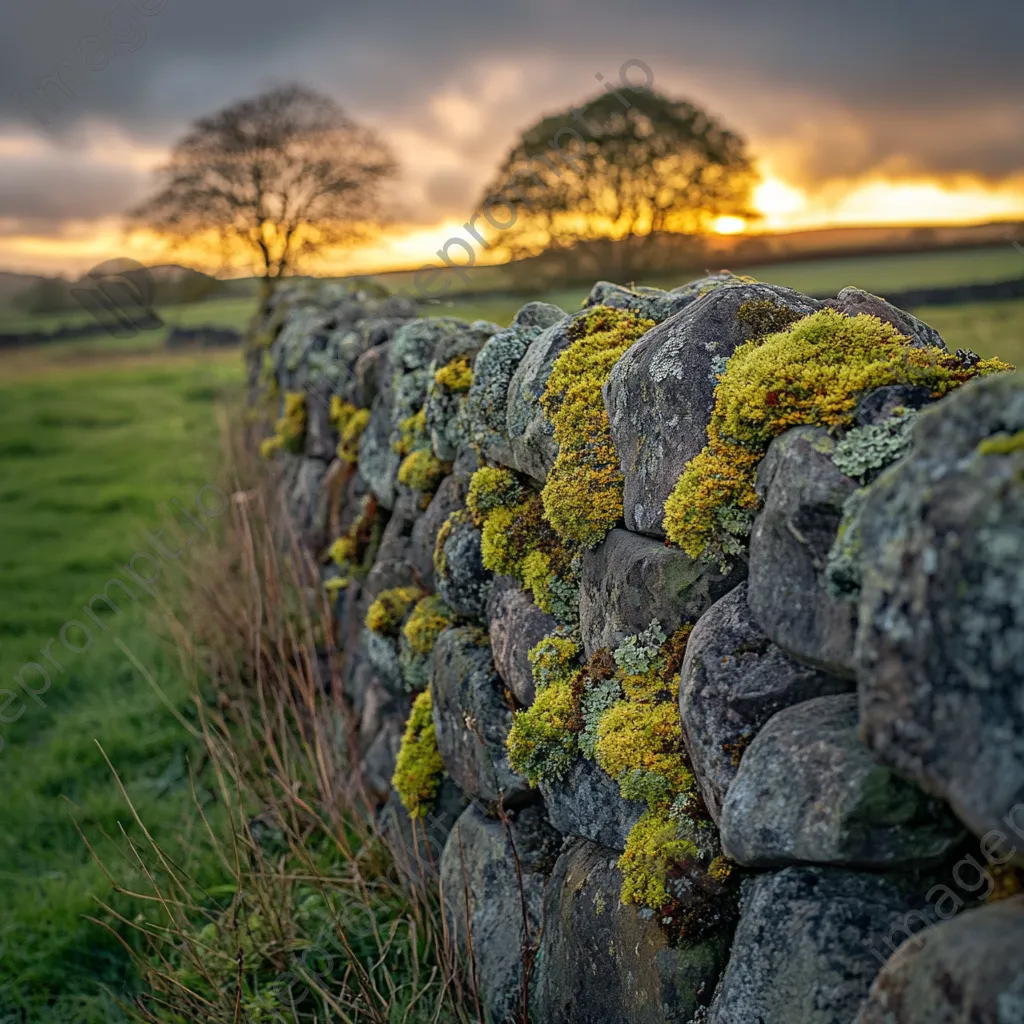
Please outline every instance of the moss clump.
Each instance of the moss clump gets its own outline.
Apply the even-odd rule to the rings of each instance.
[[[563,776],[577,752],[577,736],[583,725],[580,710],[583,674],[579,659],[582,646],[579,637],[568,630],[560,629],[544,638],[529,652],[536,692],[535,702],[527,709],[516,713],[507,741],[510,766],[535,785],[542,780],[553,780]]]
[[[463,356],[454,359],[436,372],[434,378],[436,385],[454,393],[468,392],[473,382],[473,371],[469,360]]]
[[[454,615],[438,595],[430,595],[418,601],[402,629],[402,633],[412,652],[425,656],[431,654],[437,639],[443,631],[453,623]]]
[[[337,449],[337,456],[350,465],[355,465],[358,460],[358,448],[360,439],[370,420],[370,410],[359,408],[352,403],[342,400],[334,394],[331,400],[331,412],[330,417],[339,434],[339,443]]]
[[[575,560],[579,548],[563,541],[546,521],[541,496],[510,470],[483,467],[473,475],[466,503],[474,522],[481,530],[481,553],[484,566],[490,571],[515,578],[531,593],[538,607],[564,622],[575,622],[578,616],[578,581]]]
[[[709,549],[731,555],[742,549],[757,500],[753,485],[757,466],[773,438],[797,424],[849,427],[859,396],[874,388],[897,383],[926,388],[938,398],[971,378],[1009,369],[1002,361],[967,358],[932,347],[914,347],[890,325],[866,314],[850,317],[828,308],[804,318],[785,331],[749,341],[735,350],[719,379],[706,447],[687,466],[665,506],[664,528],[669,539],[695,558]]]
[[[425,405],[416,413],[403,420],[399,426],[399,437],[392,442],[392,450],[397,454],[404,457],[416,450],[429,447],[429,440],[426,425],[426,410]]]
[[[345,573],[360,576],[365,575],[372,566],[382,530],[376,500],[371,493],[362,498],[359,512],[352,521],[343,535],[335,539],[328,549],[327,556]]]
[[[570,330],[571,343],[555,362],[540,403],[552,425],[560,450],[541,494],[546,518],[561,538],[588,547],[596,546],[623,515],[623,479],[619,458],[613,443],[602,390],[616,362],[655,322],[641,318],[632,312],[599,306],[575,322]]]
[[[406,456],[399,467],[398,476],[399,482],[415,491],[430,495],[435,492],[442,481],[451,472],[451,464],[441,461],[428,449],[418,449]]]
[[[278,451],[284,450],[296,454],[301,453],[304,446],[307,426],[307,410],[305,394],[299,392],[287,392],[284,396],[284,413],[276,422],[274,436],[261,442],[260,451],[263,458],[269,458]]]
[[[700,853],[692,840],[680,836],[679,824],[663,811],[647,811],[628,834],[624,851],[618,863],[623,875],[621,897],[622,903],[634,903],[658,910],[672,899],[666,887],[671,866],[685,861],[698,859]]]
[[[336,596],[339,592],[351,585],[351,578],[347,576],[339,576],[326,580],[323,585],[326,592],[332,597]]]
[[[424,594],[420,588],[413,586],[388,589],[382,592],[366,611],[365,624],[370,631],[383,636],[398,636],[401,625],[410,609]]]
[[[429,687],[416,697],[407,723],[398,755],[392,783],[408,813],[414,818],[422,818],[432,809],[444,772],[444,763],[438,750],[435,727],[432,712],[432,695]]]
[[[996,434],[980,442],[977,448],[978,452],[983,455],[1008,454],[1024,451],[1024,430],[1012,434],[1002,433]]]

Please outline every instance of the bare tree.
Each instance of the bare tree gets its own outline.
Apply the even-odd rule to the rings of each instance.
[[[524,132],[484,192],[483,210],[492,210],[502,225],[494,240],[513,259],[544,253],[568,252],[581,247],[599,252],[611,245],[634,266],[667,234],[699,236],[707,232],[717,217],[728,215],[751,217],[750,196],[756,176],[742,139],[688,101],[670,99],[650,89],[630,88],[603,94],[579,107],[546,116]]]
[[[367,238],[381,221],[381,186],[398,168],[388,147],[372,130],[354,123],[332,99],[294,83],[236,103],[197,121],[172,151],[169,162],[158,171],[161,189],[129,215],[137,226],[150,228],[175,243],[196,245],[215,238],[226,253],[249,252],[268,290],[276,280],[295,270],[304,257]]]

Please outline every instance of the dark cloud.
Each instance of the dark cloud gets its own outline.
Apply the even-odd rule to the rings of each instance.
[[[90,124],[112,124],[141,146],[166,145],[196,116],[277,82],[299,79],[324,90],[394,141],[406,170],[406,201],[421,218],[471,210],[476,193],[519,130],[542,112],[583,99],[597,89],[596,71],[613,78],[626,58],[642,58],[654,70],[655,85],[703,103],[763,148],[785,153],[790,173],[809,181],[886,169],[912,173],[971,173],[996,179],[1024,170],[1024,58],[1024,5],[1017,0],[897,0],[863,0],[854,6],[797,0],[680,3],[676,0],[523,0],[514,4],[481,4],[476,0],[365,3],[307,0],[33,0],[3,12],[0,36],[0,138],[44,130],[22,102],[48,118],[52,153],[31,171],[19,166],[0,177],[1,216],[17,204],[22,216],[56,217],[77,202],[79,217],[106,210],[138,184],[96,167],[75,168],[73,155]],[[43,110],[35,96],[41,81],[62,69],[65,92],[53,83],[43,90],[60,108]]]

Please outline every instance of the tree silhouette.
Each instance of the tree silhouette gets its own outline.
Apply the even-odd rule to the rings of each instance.
[[[718,216],[752,217],[750,195],[756,176],[742,139],[690,102],[670,99],[650,89],[636,88],[604,93],[587,104],[544,117],[522,134],[485,191],[482,210],[496,232],[492,241],[513,259],[548,252],[568,252],[584,244],[608,240],[623,243],[614,247],[632,266],[643,262],[657,236],[672,233],[694,236],[707,233]]]
[[[158,171],[160,189],[130,214],[136,226],[149,228],[175,243],[196,245],[216,241],[228,261],[246,252],[268,288],[313,253],[363,240],[382,219],[380,196],[382,183],[396,172],[396,164],[387,146],[369,129],[354,123],[332,99],[294,83],[238,102],[195,122],[185,137],[173,149],[168,163]]]

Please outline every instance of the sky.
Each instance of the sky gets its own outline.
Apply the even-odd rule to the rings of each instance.
[[[859,0],[855,5],[826,0],[674,0],[521,0],[449,0],[353,3],[340,0],[0,0],[0,269],[78,273],[108,258],[127,255],[152,263],[159,255],[152,240],[126,237],[121,217],[153,187],[152,173],[193,119],[274,85],[297,80],[327,94],[389,141],[401,165],[395,226],[387,240],[351,257],[358,269],[421,265],[477,210],[483,187],[524,128],[543,115],[586,100],[601,88],[596,76],[615,82],[627,61],[646,64],[658,91],[696,102],[746,138],[764,179],[754,198],[766,230],[881,223],[968,223],[1024,218],[1024,8],[1020,0]],[[69,96],[50,88],[59,110],[41,105],[35,94],[44,78],[60,68]]]

